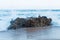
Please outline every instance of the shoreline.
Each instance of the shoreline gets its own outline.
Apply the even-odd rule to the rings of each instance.
[[[54,26],[50,26],[40,27],[25,27],[21,28],[23,27],[17,29],[16,30],[23,29],[28,29],[39,28],[48,28],[55,27],[53,28],[57,27],[55,28],[59,27],[60,27],[60,26],[56,26],[52,25]],[[7,30],[1,30],[0,32],[4,32],[9,31],[7,28],[5,29]],[[15,31],[15,30],[16,29],[11,29],[10,31]]]
[[[12,31],[16,31],[22,29],[43,29],[47,28],[45,29],[50,28],[55,26],[46,26],[44,27],[27,27],[15,29],[7,30],[9,29],[1,31],[0,32],[3,32]]]
[[[5,40],[6,39],[6,40],[13,40],[13,39],[18,39],[18,40],[23,39],[23,40],[27,40],[30,39],[30,40],[33,40],[34,39],[34,40],[38,40],[39,39],[41,40],[42,39],[43,40],[43,39],[49,39],[50,40],[50,39],[60,39],[60,35],[59,35],[60,34],[60,27],[55,28],[54,26],[44,27],[42,29],[41,27],[33,27],[33,28],[21,28],[16,30],[8,30],[8,31],[3,31],[3,32],[0,32],[0,38],[2,40],[2,39]],[[53,27],[54,27],[54,28]],[[59,37],[58,37],[59,36]],[[9,38],[9,39],[8,39]]]

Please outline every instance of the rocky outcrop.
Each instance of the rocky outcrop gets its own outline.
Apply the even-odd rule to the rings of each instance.
[[[25,18],[27,19],[23,18],[17,18],[14,20],[12,20],[10,21],[11,25],[7,28],[10,29],[16,29],[24,27],[42,27],[51,25],[51,23],[52,19],[50,18],[45,17],[47,16],[41,16],[43,17],[39,16],[37,17],[30,17],[29,19]]]

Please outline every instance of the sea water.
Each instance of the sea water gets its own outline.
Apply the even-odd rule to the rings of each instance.
[[[24,10],[26,9],[21,10],[15,9],[17,10],[0,10],[0,40],[34,40],[47,39],[60,39],[60,10],[46,10],[34,9]],[[10,30],[10,31],[6,29],[9,27],[10,23],[10,21],[16,19],[18,17],[23,18],[34,17],[38,17],[39,15],[42,16],[47,16],[48,18],[52,18],[52,27],[50,27],[46,29],[35,31],[32,32],[28,31],[27,30],[22,28],[22,29],[16,31],[14,30]],[[36,29],[36,28],[35,27],[35,29]],[[37,27],[37,29],[38,29],[38,28]],[[29,29],[28,28],[28,30],[29,30]]]
[[[41,16],[47,16],[48,18],[52,18],[52,24],[55,26],[60,26],[60,11],[58,10],[59,11],[55,10],[39,10],[35,9],[34,11],[34,9],[26,10],[21,10],[15,9],[17,10],[0,10],[0,32],[2,30],[6,30],[9,25],[10,25],[10,21],[16,19],[17,17],[24,18],[32,17],[36,17],[40,15]]]

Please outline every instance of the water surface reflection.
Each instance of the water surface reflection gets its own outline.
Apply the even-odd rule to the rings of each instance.
[[[60,27],[52,27],[48,26],[50,27],[42,27],[44,28],[39,27],[29,28],[23,28],[15,30],[3,31],[0,32],[0,40],[36,40],[49,39],[60,39]]]

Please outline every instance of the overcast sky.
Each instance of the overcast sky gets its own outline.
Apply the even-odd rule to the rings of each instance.
[[[0,0],[0,9],[60,9],[60,0]]]

